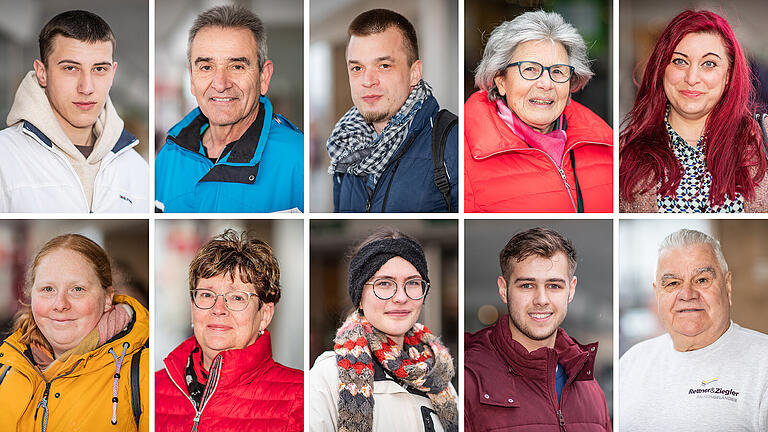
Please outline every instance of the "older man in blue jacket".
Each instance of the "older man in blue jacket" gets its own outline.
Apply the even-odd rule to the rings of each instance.
[[[199,15],[190,30],[188,52],[192,92],[200,105],[170,130],[166,142],[156,157],[156,207],[159,212],[250,212],[303,211],[303,134],[285,118],[273,112],[271,103],[266,96],[273,69],[272,61],[267,60],[266,34],[261,20],[246,8],[234,6],[223,6],[213,8]]]
[[[456,212],[458,208],[458,137],[456,117],[445,110],[441,113],[430,86],[422,80],[422,66],[419,56],[415,29],[409,21],[398,13],[384,9],[372,9],[357,16],[348,28],[349,39],[346,55],[351,94],[354,105],[336,125],[326,145],[331,159],[329,174],[333,175],[334,206],[335,212]]]

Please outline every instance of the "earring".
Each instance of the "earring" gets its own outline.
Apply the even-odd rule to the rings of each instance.
[[[262,336],[265,332],[264,330],[260,330],[258,334],[260,335],[258,336]]]

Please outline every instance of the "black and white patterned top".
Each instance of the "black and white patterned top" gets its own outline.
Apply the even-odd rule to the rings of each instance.
[[[665,124],[676,157],[683,167],[684,174],[674,196],[662,196],[657,194],[658,213],[743,213],[745,209],[745,202],[743,196],[737,192],[734,200],[726,196],[723,204],[712,207],[709,201],[709,193],[712,180],[711,175],[706,166],[705,160],[706,134],[700,137],[695,147],[687,143],[670,125],[668,119],[670,109],[668,105],[665,116]]]

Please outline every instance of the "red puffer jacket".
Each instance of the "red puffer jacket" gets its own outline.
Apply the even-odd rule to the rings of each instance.
[[[303,431],[303,372],[280,365],[273,360],[269,333],[265,332],[255,343],[243,349],[224,351],[213,360],[203,398],[202,409],[197,412],[189,396],[185,380],[187,360],[197,343],[194,337],[187,339],[164,360],[165,369],[155,372],[155,431],[205,432],[210,431],[222,432],[231,431]],[[197,418],[197,429],[193,429]]]
[[[582,346],[569,337],[562,329],[558,329],[554,349],[542,348],[530,353],[520,344],[513,339],[509,329],[508,316],[504,316],[496,324],[472,334],[465,334],[465,432],[483,431],[592,432],[611,431],[610,417],[604,394],[593,376],[597,343]],[[558,363],[563,367],[568,378],[561,392],[560,404],[556,396],[555,369]]]
[[[512,132],[505,122],[498,116],[496,105],[488,100],[486,91],[480,91],[473,94],[465,103],[465,152],[464,157],[465,189],[465,212],[576,212],[578,207],[577,181],[582,193],[584,212],[613,212],[613,157],[612,130],[603,120],[581,104],[573,101],[565,108],[567,142],[560,169],[546,153],[530,146]],[[570,149],[573,150],[576,169],[575,176],[570,157]]]

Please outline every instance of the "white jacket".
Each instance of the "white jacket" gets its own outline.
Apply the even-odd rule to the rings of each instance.
[[[91,154],[86,160],[66,136],[56,120],[43,90],[37,83],[34,72],[30,72],[19,87],[7,120],[11,127],[0,131],[0,212],[50,212],[73,213],[100,212],[145,213],[149,211],[149,183],[147,162],[133,149],[139,140],[123,129],[123,123],[108,99],[94,127],[97,138]]]
[[[431,402],[427,397],[411,393],[388,377],[384,381],[375,380],[373,387],[374,406],[373,415],[373,431],[387,432],[394,431],[413,431],[440,432],[444,430]],[[339,380],[334,351],[326,351],[317,358],[309,374],[309,432],[328,432],[337,430]],[[451,387],[452,393],[456,391]]]

